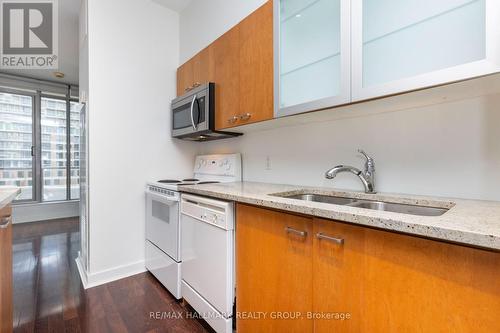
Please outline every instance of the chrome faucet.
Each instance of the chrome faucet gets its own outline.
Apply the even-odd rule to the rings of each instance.
[[[365,193],[373,194],[376,193],[375,188],[374,175],[375,177],[375,164],[373,159],[369,156],[362,150],[358,148],[358,152],[363,155],[366,159],[364,170],[364,172],[354,167],[350,166],[339,165],[334,167],[326,172],[324,176],[328,179],[334,179],[338,173],[345,172],[350,172],[354,174],[360,178],[365,188]]]

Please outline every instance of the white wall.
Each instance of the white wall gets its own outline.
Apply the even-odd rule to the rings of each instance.
[[[239,22],[249,14],[266,2],[268,0],[246,0],[242,1],[222,0],[192,0],[190,4],[181,12],[180,19],[180,63],[183,63],[223,34]]]
[[[306,185],[326,186],[356,190],[362,190],[360,182],[353,175],[343,174],[333,181],[325,180],[323,174],[329,168],[338,164],[350,164],[361,168],[364,162],[356,153],[356,148],[363,148],[375,158],[377,170],[377,189],[382,192],[392,192],[470,198],[500,200],[500,132],[497,127],[500,122],[500,95],[495,95],[442,104],[354,118],[275,129],[247,134],[239,138],[198,145],[199,153],[212,153],[240,151],[243,155],[244,179],[248,181],[260,181]],[[237,2],[226,0],[211,1],[209,6],[205,0],[195,0],[180,14],[181,58],[186,60],[230,28],[229,22],[237,22],[256,8],[262,1]],[[214,24],[204,24],[204,29],[195,29],[191,23],[198,19],[199,11],[203,10],[203,22],[214,22]],[[269,157],[271,170],[266,170],[266,158]]]
[[[89,194],[90,206],[89,227],[90,267],[88,274],[111,279],[115,277],[114,273],[125,275],[143,267],[144,254],[145,202],[144,191],[146,182],[164,177],[181,177],[189,175],[193,167],[193,143],[173,141],[170,137],[170,101],[175,95],[175,72],[179,62],[179,29],[178,14],[150,0],[123,1],[119,0],[89,0],[88,8],[89,92]]]

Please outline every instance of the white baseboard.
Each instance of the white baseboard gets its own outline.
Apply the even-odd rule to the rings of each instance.
[[[75,260],[80,277],[83,285],[84,289],[88,289],[88,279],[87,274],[83,266],[83,264],[79,255]]]
[[[94,273],[89,274],[85,271],[81,262],[80,257],[76,259],[78,269],[82,283],[85,289],[87,289],[124,278],[141,273],[145,272],[146,270],[144,261],[140,261],[131,264],[119,266],[106,270]]]

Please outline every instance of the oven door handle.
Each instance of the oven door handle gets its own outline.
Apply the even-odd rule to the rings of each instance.
[[[179,201],[179,199],[175,198],[169,198],[167,197],[151,191],[147,189],[146,194],[147,196],[152,198],[165,204],[171,206],[178,203]]]
[[[195,131],[197,130],[197,124],[195,124],[194,119],[194,105],[197,99],[197,95],[195,94],[192,99],[190,109],[191,121],[194,132]]]

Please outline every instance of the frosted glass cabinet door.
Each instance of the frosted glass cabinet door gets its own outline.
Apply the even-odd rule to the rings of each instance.
[[[274,0],[275,85],[275,116],[277,117],[325,108],[350,102],[350,0]]]
[[[495,0],[352,0],[352,95],[354,101],[387,95],[451,82],[497,72],[500,67],[500,1]]]

